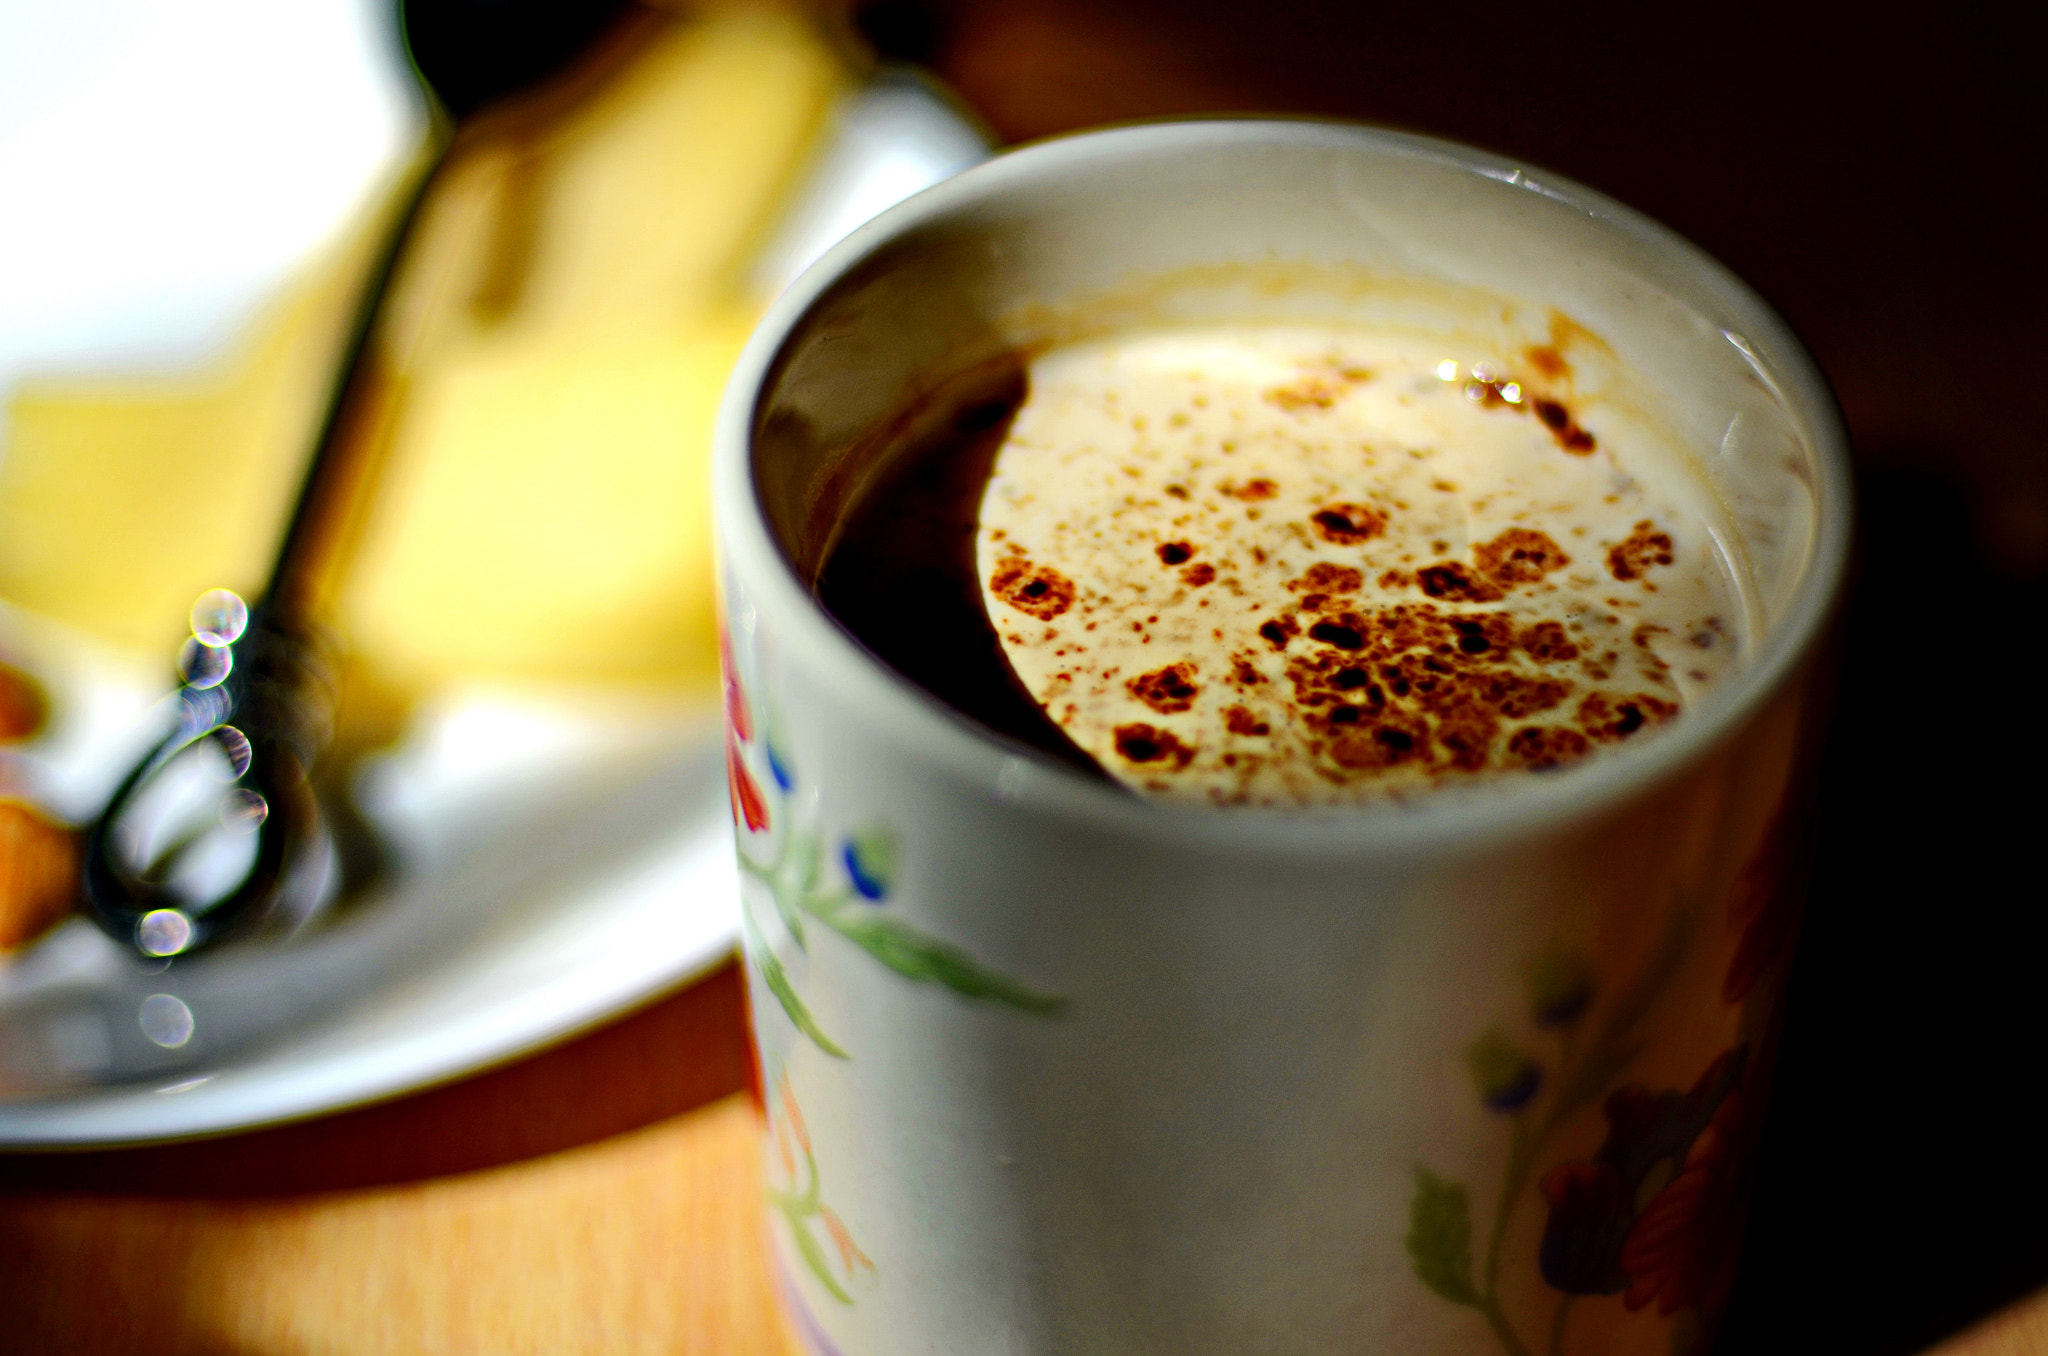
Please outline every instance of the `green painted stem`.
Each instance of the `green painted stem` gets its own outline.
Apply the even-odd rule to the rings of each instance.
[[[1560,1296],[1552,1322],[1548,1348],[1548,1356],[1563,1356],[1564,1342],[1569,1314],[1577,1296],[1567,1293]]]
[[[799,905],[806,912],[829,924],[851,899],[851,894],[845,887],[833,891],[823,893],[809,888],[799,898]]]
[[[1490,1296],[1482,1306],[1482,1312],[1505,1350],[1512,1356],[1532,1356],[1530,1350],[1514,1331],[1494,1298]]]
[[[1561,1034],[1554,1100],[1532,1131],[1525,1113],[1516,1116],[1510,1155],[1492,1225],[1484,1264],[1481,1306],[1502,1343],[1513,1356],[1528,1356],[1528,1348],[1511,1328],[1499,1303],[1498,1282],[1508,1227],[1542,1149],[1564,1120],[1586,1103],[1587,1095],[1578,1088],[1580,1067],[1573,1064],[1573,1032],[1569,1028]],[[1556,1344],[1564,1322],[1560,1316],[1553,1332],[1551,1356],[1558,1356]],[[1597,1042],[1586,1063],[1601,1053]]]
[[[1498,1279],[1509,1222],[1545,1144],[1567,1118],[1597,1098],[1635,1056],[1628,1040],[1664,989],[1683,956],[1690,929],[1690,908],[1675,907],[1658,949],[1613,1006],[1590,1045],[1574,1061],[1572,1032],[1568,1029],[1561,1037],[1558,1069],[1550,1106],[1531,1130],[1524,1114],[1517,1114],[1509,1160],[1493,1222],[1484,1265],[1481,1308],[1509,1356],[1531,1356],[1528,1348],[1513,1330],[1499,1304]],[[1571,1295],[1564,1295],[1552,1325],[1550,1356],[1559,1356]]]
[[[806,1148],[805,1157],[808,1184],[803,1192],[768,1190],[769,1199],[780,1208],[806,1215],[816,1213],[820,1207],[820,1183],[814,1153]]]
[[[828,1260],[809,1227],[810,1220],[821,1213],[820,1176],[813,1151],[807,1146],[803,1151],[807,1184],[802,1192],[768,1189],[766,1195],[769,1202],[783,1217],[800,1257],[822,1286],[839,1302],[850,1305],[855,1301],[832,1276]]]
[[[1533,1139],[1529,1133],[1525,1115],[1516,1116],[1509,1160],[1495,1212],[1484,1264],[1481,1309],[1505,1349],[1513,1356],[1530,1356],[1529,1349],[1514,1331],[1499,1303],[1498,1280],[1507,1228],[1533,1162],[1542,1137],[1547,1137],[1548,1125]]]

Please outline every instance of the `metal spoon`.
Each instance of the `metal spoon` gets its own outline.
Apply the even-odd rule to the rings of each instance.
[[[88,912],[106,933],[148,957],[185,954],[255,926],[285,901],[315,894],[329,853],[308,775],[330,734],[336,695],[330,652],[319,631],[316,594],[352,506],[361,503],[370,472],[355,426],[370,407],[379,369],[376,341],[383,303],[425,199],[446,163],[459,125],[484,108],[565,68],[620,18],[627,0],[399,0],[398,15],[407,53],[430,108],[428,144],[361,294],[310,461],[264,588],[253,607],[225,589],[204,595],[192,610],[192,636],[182,654],[173,728],[124,779],[87,835],[82,883]]]

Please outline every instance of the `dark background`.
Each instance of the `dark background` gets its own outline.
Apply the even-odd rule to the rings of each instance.
[[[2048,1041],[2048,892],[2042,889],[2040,769],[2048,765],[2035,637],[2048,615],[2048,454],[2043,454],[2045,225],[2032,184],[2048,145],[2040,33],[1986,13],[1858,9],[1633,10],[1152,0],[936,0],[864,11],[871,36],[938,69],[1006,140],[1028,139],[1105,121],[1194,112],[1278,110],[1365,119],[1469,141],[1580,179],[1671,224],[1748,278],[1804,335],[1840,394],[1858,459],[1862,539],[1839,696],[1823,778],[1819,849],[1745,1267],[1720,1350],[1741,1355],[1819,1351],[1877,1356],[1914,1351],[2048,1280],[2048,1135],[2037,1111]]]

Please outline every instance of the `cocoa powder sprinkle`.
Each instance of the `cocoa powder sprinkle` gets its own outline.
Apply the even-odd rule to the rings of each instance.
[[[1018,642],[1005,652],[1024,686],[1109,773],[1138,790],[1219,804],[1349,802],[1502,771],[1546,774],[1651,736],[1740,657],[1743,637],[1708,624],[1742,612],[1713,558],[1677,553],[1705,499],[1681,488],[1631,410],[1605,400],[1606,358],[1584,363],[1568,324],[1547,344],[1510,347],[1502,364],[1400,350],[1401,339],[1275,336],[1201,331],[1092,342],[1034,359],[1030,391],[984,496],[981,545],[991,607],[1058,608],[1061,583],[1106,623],[1083,651],[1067,640]]]

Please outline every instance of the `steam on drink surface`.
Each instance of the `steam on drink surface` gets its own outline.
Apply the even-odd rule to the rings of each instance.
[[[1003,437],[981,500],[973,547],[986,613],[1014,675],[1052,723],[1111,776],[1140,791],[1197,802],[1302,805],[1354,803],[1491,774],[1541,772],[1653,735],[1739,658],[1741,602],[1711,535],[1712,501],[1653,417],[1586,386],[1555,347],[1495,355],[1449,350],[1443,338],[1372,331],[1236,327],[1129,335],[1051,350],[1030,363],[1028,395]]]

